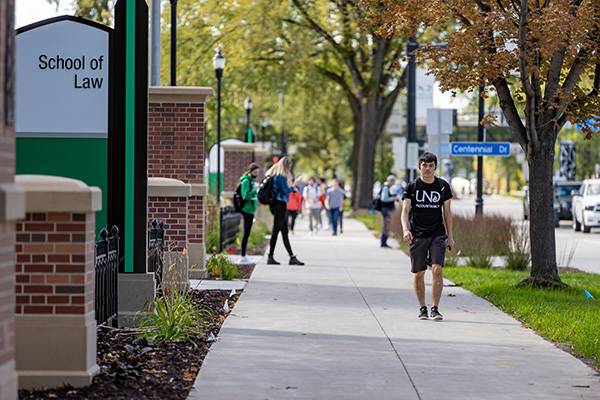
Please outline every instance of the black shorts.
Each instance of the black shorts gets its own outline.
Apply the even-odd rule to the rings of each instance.
[[[414,238],[410,245],[411,271],[415,273],[427,270],[428,267],[434,264],[444,266],[445,256],[447,241],[447,235],[444,234],[436,237]]]

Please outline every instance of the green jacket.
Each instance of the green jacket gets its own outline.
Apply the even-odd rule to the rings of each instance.
[[[252,176],[247,173],[243,173],[245,174],[240,178],[241,184],[241,195],[244,201],[244,204],[242,208],[242,211],[249,214],[254,214],[256,211],[258,203],[257,196],[257,189]]]

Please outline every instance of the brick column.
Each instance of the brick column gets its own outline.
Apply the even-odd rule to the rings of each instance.
[[[204,240],[205,218],[205,199],[207,191],[204,175],[205,154],[204,107],[207,96],[211,96],[213,92],[212,88],[192,87],[151,87],[149,91],[148,176],[176,179],[192,186],[192,195],[188,200],[188,218],[187,225],[189,261],[191,265],[204,266],[205,252]]]
[[[155,178],[148,178],[148,220],[156,219],[164,221],[166,225],[165,238],[166,249],[174,251],[182,252],[188,247],[188,218],[189,200],[192,194],[191,185],[186,184],[179,180],[166,178]]]
[[[77,386],[87,386],[98,371],[96,360],[96,324],[94,314],[95,251],[95,213],[101,209],[101,190],[74,179],[44,176],[22,175],[16,177],[16,182],[25,192],[26,218],[17,222],[16,257],[16,332],[18,339],[16,349],[16,363],[20,387],[25,388],[51,387],[66,384]]]
[[[12,400],[17,399],[17,377],[15,365],[15,318],[14,314],[15,296],[15,220],[23,218],[25,209],[23,192],[14,183],[15,148],[14,129],[14,77],[13,73],[14,63],[14,29],[12,25],[14,14],[14,0],[0,1],[0,400]]]
[[[240,178],[248,165],[253,161],[253,157],[256,145],[249,143],[240,142],[238,143],[223,143],[222,147],[224,155],[223,174],[223,198],[231,198],[235,190],[239,183]]]

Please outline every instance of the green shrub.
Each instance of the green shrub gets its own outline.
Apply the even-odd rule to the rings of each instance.
[[[505,265],[507,269],[512,270],[519,271],[523,271],[528,269],[530,262],[530,254],[528,253],[517,251],[511,251],[507,256]]]
[[[212,256],[211,256],[207,262],[206,266],[209,276],[215,279],[229,280],[239,278],[239,271],[238,267],[229,260],[225,255],[221,254],[217,254]]]
[[[492,260],[491,256],[487,255],[473,255],[468,257],[467,264],[468,266],[476,268],[489,269],[493,268],[492,267]]]
[[[447,252],[445,258],[444,267],[458,267],[459,265],[459,261],[458,257],[455,252]]]
[[[210,314],[208,311],[197,308],[193,303],[189,292],[172,291],[160,297],[155,298],[152,304],[152,310],[150,316],[141,322],[140,327],[142,330],[140,336],[153,343],[188,341],[195,335],[204,335],[208,324]]]

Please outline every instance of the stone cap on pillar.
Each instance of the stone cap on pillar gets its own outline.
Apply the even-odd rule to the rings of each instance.
[[[170,178],[158,177],[150,177],[148,180],[148,196],[157,197],[188,197],[192,196],[192,185],[187,184],[180,180]]]
[[[192,196],[206,196],[208,192],[208,188],[206,184],[191,184]]]
[[[226,151],[251,152],[255,151],[256,145],[255,143],[246,143],[243,142],[239,143],[222,143],[221,146],[223,150],[224,151]]]
[[[79,180],[64,177],[41,175],[15,175],[15,182],[25,193],[25,208],[26,212],[69,212],[76,213],[95,212],[101,210],[102,206],[102,201],[101,190],[97,187],[91,187]]]
[[[207,97],[214,95],[214,90],[209,87],[181,86],[150,86],[149,91],[148,102],[189,103],[204,103]]]

